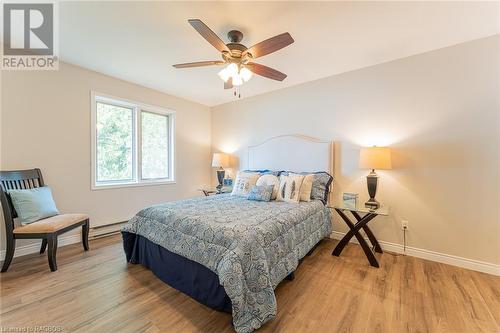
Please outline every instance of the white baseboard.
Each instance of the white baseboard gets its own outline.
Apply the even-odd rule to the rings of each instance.
[[[428,260],[443,263],[468,269],[498,276],[500,276],[500,265],[464,258],[447,254],[440,253],[428,250],[407,246],[406,247],[406,252],[403,245],[380,240],[379,242],[383,250],[396,253],[403,254]],[[339,240],[346,234],[342,232],[333,231],[330,237]],[[353,243],[358,243],[355,238],[350,240]],[[369,242],[367,238],[365,239]]]
[[[41,240],[37,240],[36,242],[29,244],[21,246],[16,247],[14,254],[14,258],[34,253],[39,253],[41,245]],[[80,233],[64,236],[58,237],[58,247],[81,242],[81,234]],[[0,261],[4,261],[6,251],[1,249],[0,254]]]
[[[33,243],[21,246],[17,246],[14,253],[14,257],[18,257],[26,255],[35,253],[39,253],[41,245],[41,240],[37,240]],[[118,232],[121,227],[121,224],[115,224],[113,225],[107,226],[94,229],[92,227],[90,230],[90,234],[89,238],[95,238],[110,234],[114,232]],[[58,237],[58,247],[60,247],[81,242],[81,234],[80,232],[76,234],[61,235],[63,236]],[[3,261],[5,258],[6,250],[0,250],[0,261]]]

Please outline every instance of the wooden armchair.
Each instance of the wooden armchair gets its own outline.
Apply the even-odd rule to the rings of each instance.
[[[57,247],[57,236],[77,227],[82,226],[82,241],[84,250],[88,252],[89,217],[84,214],[63,214],[43,219],[23,226],[15,227],[14,220],[17,215],[7,191],[17,189],[30,189],[44,186],[42,175],[40,169],[32,169],[30,170],[8,171],[0,171],[0,200],[2,207],[4,217],[7,243],[5,259],[2,267],[1,272],[7,271],[14,255],[16,239],[42,239],[40,254],[43,254],[48,244],[48,260],[51,271],[57,271],[56,257]]]

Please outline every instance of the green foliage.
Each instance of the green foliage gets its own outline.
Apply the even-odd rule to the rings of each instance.
[[[97,138],[97,181],[129,180],[133,178],[133,169],[132,164],[133,154],[132,150],[133,138],[133,109],[97,102],[96,118]]]

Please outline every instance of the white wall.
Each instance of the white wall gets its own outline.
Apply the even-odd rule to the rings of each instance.
[[[55,200],[61,212],[82,212],[90,215],[92,226],[127,220],[140,209],[148,205],[200,195],[197,188],[210,182],[210,160],[211,120],[210,111],[207,107],[75,66],[61,63],[59,71],[2,71],[1,108],[1,170],[21,169],[38,167],[42,169],[45,182],[52,187]],[[90,168],[90,90],[170,109],[176,110],[176,184],[138,187],[91,191]],[[5,248],[4,229],[2,222],[0,250]]]
[[[393,170],[379,172],[380,180],[378,199],[391,208],[390,217],[376,219],[370,224],[380,240],[402,244],[401,219],[409,220],[408,244],[414,247],[500,265],[500,163],[499,159],[500,135],[500,36],[482,39],[343,74],[212,108],[212,149],[241,154],[247,145],[257,143],[276,135],[298,133],[320,138],[337,140],[334,192],[335,200],[339,201],[343,192],[358,192],[363,203],[367,198],[365,177],[369,170],[359,170],[357,166],[360,146],[387,145],[393,148]],[[338,231],[346,231],[336,215],[334,229]],[[252,85],[263,78],[253,77]]]

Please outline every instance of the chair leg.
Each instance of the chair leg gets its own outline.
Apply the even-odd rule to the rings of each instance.
[[[8,269],[13,258],[14,253],[15,249],[15,238],[11,238],[7,237],[6,252],[5,257],[1,271],[2,272],[6,272]]]
[[[82,242],[84,250],[87,251],[89,250],[88,235],[89,237],[89,220],[87,220],[82,226]]]
[[[48,248],[48,260],[50,268],[53,272],[57,270],[56,256],[57,250],[57,235],[52,235],[48,237],[47,236]]]
[[[43,237],[41,246],[40,250],[40,254],[43,254],[45,252],[47,245],[47,240],[48,239],[44,238]]]

